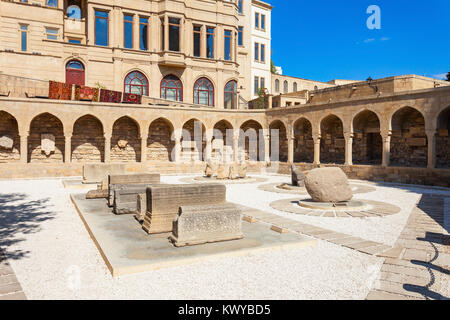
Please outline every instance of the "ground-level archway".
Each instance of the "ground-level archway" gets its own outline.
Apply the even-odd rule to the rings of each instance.
[[[14,116],[4,111],[0,111],[0,163],[5,163],[19,161],[20,159],[20,138],[18,129],[18,125],[17,121]]]
[[[449,137],[450,131],[450,106],[443,110],[438,117],[437,122],[436,150],[436,167],[441,168],[450,168],[450,135]]]
[[[337,116],[333,115],[329,115],[321,121],[321,130],[320,153],[320,163],[330,163],[343,164],[345,160],[345,141],[343,129],[343,123]]]
[[[270,157],[271,161],[275,161],[286,162],[288,161],[288,148],[287,133],[286,128],[283,122],[279,120],[276,120],[271,123],[269,127],[270,131]],[[278,143],[275,136],[278,135]]]
[[[163,118],[155,119],[149,126],[149,131],[147,143],[147,160],[152,161],[174,161],[172,154],[175,144],[173,140],[172,141],[173,128],[172,124],[168,120]]]
[[[105,141],[102,123],[95,117],[90,115],[85,115],[77,120],[74,125],[71,146],[71,150],[72,162],[83,162],[87,163],[104,161]]]
[[[257,121],[249,120],[244,123],[240,126],[239,141],[239,152],[238,156],[239,160],[254,161],[264,161],[264,139],[262,135],[262,127]]]
[[[119,118],[114,124],[112,132],[111,143],[111,162],[139,162],[141,158],[141,149],[139,129],[138,124],[132,119],[126,116]]]
[[[212,153],[211,155],[213,160],[223,162],[229,162],[233,161],[234,156],[233,147],[233,126],[229,122],[225,120],[221,120],[215,124],[213,129],[212,146]]]
[[[312,125],[310,121],[305,118],[301,118],[294,123],[294,162],[301,162],[312,163],[314,160],[314,143],[312,133]]]
[[[32,121],[30,125],[30,133],[28,139],[28,161],[34,163],[60,163],[64,162],[65,140],[63,126],[62,122],[55,116],[49,113],[43,113],[43,114],[36,116]]]
[[[380,132],[380,122],[378,116],[373,111],[365,110],[354,117],[353,122],[353,143],[352,150],[353,154],[352,156],[354,164],[370,164],[372,165],[381,164],[382,160],[382,138]]]
[[[395,112],[392,118],[392,133],[390,147],[390,164],[394,166],[419,167],[426,167],[427,165],[428,143],[425,128],[425,121],[423,115],[416,109],[409,107],[405,107]]]
[[[205,161],[205,155],[206,141],[205,136],[206,130],[204,124],[200,120],[196,119],[191,119],[184,124],[182,128],[182,135],[181,148],[182,146],[181,158],[183,162],[198,161]]]

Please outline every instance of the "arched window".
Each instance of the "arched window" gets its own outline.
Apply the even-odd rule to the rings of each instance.
[[[66,65],[66,84],[84,85],[85,83],[85,72],[83,64],[80,61],[76,60],[70,60]]]
[[[213,85],[209,79],[203,77],[197,80],[194,85],[194,103],[197,104],[201,104],[210,106],[214,106],[214,90]]]
[[[77,5],[71,5],[67,7],[66,13],[68,18],[73,19],[81,19],[81,8]]]
[[[280,82],[277,78],[275,81],[275,92],[280,92]]]
[[[298,83],[294,82],[293,87],[293,92],[297,92],[298,89],[297,84]]]
[[[125,79],[124,84],[124,91],[125,93],[129,93],[148,96],[148,81],[146,77],[140,72],[136,71],[133,71],[128,74]]]
[[[234,80],[230,80],[226,85],[224,91],[224,108],[227,109],[236,109],[237,97],[237,82]]]
[[[179,78],[173,75],[169,75],[165,77],[164,77],[162,81],[161,82],[161,98],[163,99],[175,101],[182,101],[183,99],[183,88],[182,83]]]
[[[288,93],[288,81],[285,80],[284,83],[284,93]]]

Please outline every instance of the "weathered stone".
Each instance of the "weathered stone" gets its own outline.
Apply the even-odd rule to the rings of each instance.
[[[8,150],[12,150],[14,142],[13,137],[9,135],[0,135],[0,148],[6,149]]]
[[[180,206],[202,205],[205,204],[209,205],[218,204],[222,204],[226,202],[226,187],[222,184],[189,184],[185,185],[158,185],[152,186],[147,189],[147,210],[143,224],[143,228],[147,233],[152,234],[172,232],[173,226],[173,220],[177,217]]]
[[[86,193],[86,199],[96,199],[107,198],[108,196],[108,191],[106,188],[105,190],[101,189],[102,190],[92,190]]]
[[[238,177],[241,179],[245,179],[247,175],[247,164],[244,162],[240,164],[238,170]]]
[[[115,193],[114,193],[116,189],[123,189],[129,187],[139,187],[139,185],[152,185],[160,183],[160,174],[128,174],[124,175],[108,175],[109,186],[109,190],[108,205],[113,207],[114,201]]]
[[[210,178],[215,174],[216,166],[210,161],[208,161],[206,165],[205,172],[205,176],[209,178]]]
[[[227,177],[231,180],[235,180],[239,178],[237,172],[238,169],[237,169],[236,165],[230,165],[229,173],[229,177]]]
[[[139,214],[138,207],[138,195],[142,195],[146,193],[147,188],[152,185],[146,185],[126,185],[121,188],[114,190],[114,195],[113,212],[118,215],[121,214]]]
[[[46,134],[41,134],[41,150],[46,154],[44,155],[48,156],[53,152],[55,152],[55,137],[53,134],[45,133]]]
[[[99,183],[110,175],[120,175],[126,173],[126,168],[125,164],[106,164],[102,163],[100,164],[85,164],[83,167],[83,183]]]
[[[313,201],[318,202],[339,202],[352,200],[353,195],[347,177],[341,169],[336,167],[329,167],[327,168],[319,168],[311,170],[307,175],[305,179],[305,185],[307,190]]]
[[[144,220],[147,209],[147,198],[146,191],[145,193],[137,195],[137,211],[136,216],[135,216],[138,221],[141,222]]]
[[[217,179],[221,180],[228,179],[229,177],[229,173],[230,169],[229,166],[221,164],[218,166],[217,173]]]
[[[304,187],[305,185],[305,176],[302,171],[298,169],[295,165],[292,165],[291,168],[291,178],[292,184],[293,186]]]
[[[173,232],[170,239],[177,247],[233,240],[244,238],[241,227],[241,211],[236,205],[228,203],[223,204],[192,206],[180,206],[179,213],[176,219],[173,223]]]

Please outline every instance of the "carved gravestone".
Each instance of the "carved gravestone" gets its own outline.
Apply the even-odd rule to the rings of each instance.
[[[217,179],[220,180],[224,180],[229,178],[229,175],[230,167],[226,165],[221,164],[218,166],[217,173]]]
[[[173,230],[170,239],[173,244],[178,247],[225,241],[242,239],[244,236],[242,232],[241,211],[235,204],[227,203],[222,204],[187,206],[181,206],[177,217],[173,222]]]
[[[291,175],[292,185],[295,186],[300,187],[304,187],[305,185],[305,176],[302,171],[298,169],[295,165],[292,165],[291,168]]]
[[[210,161],[208,161],[206,165],[205,174],[206,177],[211,178],[215,173],[215,168],[214,164]]]
[[[245,179],[247,175],[247,166],[245,162],[244,162],[240,164],[238,170],[238,175],[240,179]]]
[[[47,157],[50,156],[51,153],[55,152],[55,137],[53,134],[49,134],[48,133],[44,134],[41,134],[41,148],[42,152],[44,152]]]
[[[13,137],[7,134],[0,134],[0,148],[6,149],[8,150],[12,150],[14,142]]]

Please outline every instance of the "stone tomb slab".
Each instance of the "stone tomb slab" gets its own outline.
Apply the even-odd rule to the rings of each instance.
[[[148,235],[132,215],[114,215],[106,203],[106,199],[86,200],[84,193],[71,194],[71,198],[85,226],[98,249],[113,277],[144,272],[205,261],[235,256],[240,256],[267,250],[278,250],[292,248],[312,247],[317,245],[317,240],[292,233],[280,234],[271,230],[269,225],[260,222],[251,224],[246,222],[242,222],[242,231],[244,235],[244,239],[177,248],[169,241],[170,233]]]

